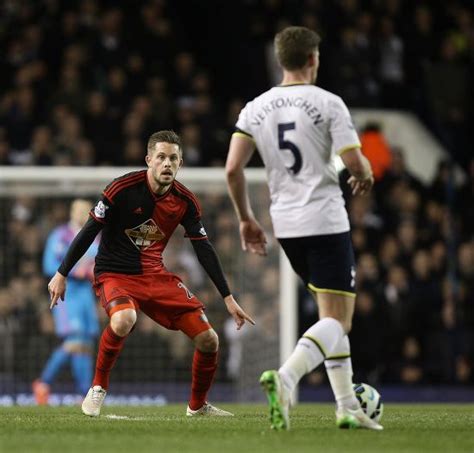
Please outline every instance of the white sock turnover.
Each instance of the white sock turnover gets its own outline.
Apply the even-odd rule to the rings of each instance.
[[[307,330],[303,336],[298,342],[292,354],[279,369],[279,373],[286,388],[290,392],[292,392],[302,377],[314,369],[323,362],[326,356],[330,356],[336,346],[340,341],[344,335],[344,331],[340,322],[333,318],[323,318]]]

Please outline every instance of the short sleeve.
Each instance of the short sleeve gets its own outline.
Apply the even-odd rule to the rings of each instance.
[[[348,109],[340,97],[335,97],[329,104],[330,128],[330,133],[332,140],[332,151],[339,155],[350,149],[361,146],[359,138],[354,126]]]
[[[250,103],[247,103],[245,107],[240,112],[238,120],[237,120],[235,133],[238,134],[242,134],[248,137],[252,138],[249,116],[249,107]]]

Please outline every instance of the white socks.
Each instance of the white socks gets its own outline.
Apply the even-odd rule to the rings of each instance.
[[[352,377],[353,373],[350,355],[350,345],[348,337],[344,332],[341,323],[333,318],[323,318],[307,330],[296,346],[292,354],[280,368],[279,373],[287,391],[291,393],[304,375],[310,372],[324,361],[329,379],[338,407],[346,407],[352,409],[358,408],[359,404],[353,389]]]
[[[355,395],[353,388],[352,377],[353,373],[350,355],[350,343],[347,335],[344,335],[336,346],[331,354],[326,357],[325,364],[328,376],[338,407],[344,407],[354,409],[359,408],[359,403]]]
[[[292,354],[280,368],[279,373],[286,388],[290,392],[292,392],[302,377],[314,369],[328,357],[332,356],[336,347],[340,344],[345,334],[339,321],[333,318],[323,318],[307,330],[296,346]]]

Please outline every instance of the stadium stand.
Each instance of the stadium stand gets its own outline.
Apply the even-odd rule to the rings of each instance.
[[[146,138],[157,129],[172,128],[182,135],[186,165],[196,167],[223,166],[237,114],[246,101],[278,80],[278,70],[269,49],[273,33],[289,23],[313,27],[322,34],[320,86],[341,95],[351,108],[392,109],[416,115],[448,152],[434,167],[427,148],[422,150],[433,177],[424,180],[411,171],[407,156],[417,154],[418,150],[389,146],[390,164],[384,167],[371,198],[346,198],[358,261],[357,284],[360,289],[351,341],[359,375],[354,378],[372,383],[473,385],[474,381],[474,162],[473,149],[474,11],[471,1],[429,2],[358,0],[323,1],[319,0],[206,2],[206,8],[197,0],[104,1],[6,0],[0,3],[0,166],[142,166]],[[46,233],[66,219],[69,199],[39,203],[34,196],[21,195],[14,198],[0,197],[0,370],[0,394],[10,391],[13,381],[32,382],[54,340],[44,277],[39,270]],[[171,382],[180,379],[171,369],[186,361],[188,351],[154,332],[145,321],[139,325],[128,354],[121,362],[143,360],[132,354],[140,348],[165,350],[160,360],[148,365],[145,378]],[[229,207],[216,195],[202,201],[212,215],[208,223],[225,264],[234,251],[226,236],[234,235]],[[300,331],[305,331],[305,320],[316,316],[314,305],[302,291],[299,311]],[[224,383],[238,378],[238,362],[222,360],[218,378]],[[271,265],[262,277],[268,297],[274,297],[271,286],[277,278]],[[39,342],[42,356],[31,357],[31,341]],[[319,384],[324,377],[316,370],[306,383]],[[123,372],[123,381],[134,382],[144,377]],[[463,183],[454,178],[454,166],[463,167]],[[203,287],[211,300],[211,313],[216,305],[214,293]],[[228,336],[224,345],[228,356],[232,337]],[[263,319],[271,320],[275,313],[261,313]],[[248,307],[260,303],[248,296]],[[215,319],[214,326],[223,326],[224,319]],[[404,135],[403,127],[390,135]],[[199,284],[200,275],[188,275]]]

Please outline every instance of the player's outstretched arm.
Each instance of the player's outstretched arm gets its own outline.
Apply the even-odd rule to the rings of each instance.
[[[86,223],[73,240],[60,266],[48,285],[48,291],[50,292],[51,300],[50,308],[52,309],[57,303],[59,298],[64,301],[65,300],[66,278],[69,273],[74,266],[89,248],[97,235],[104,226],[91,217]]]
[[[57,272],[50,281],[48,285],[48,289],[50,296],[51,301],[50,306],[50,310],[57,304],[59,299],[64,301],[65,297],[66,285],[66,277],[62,275],[58,272]]]
[[[239,306],[232,295],[227,295],[224,299],[227,309],[230,314],[233,318],[237,326],[237,330],[240,330],[242,328],[246,321],[255,326],[255,321]]]

